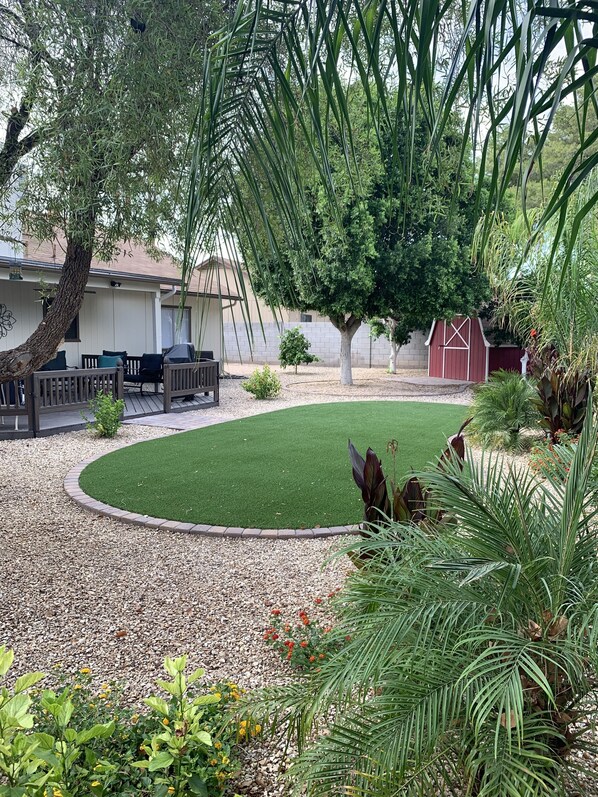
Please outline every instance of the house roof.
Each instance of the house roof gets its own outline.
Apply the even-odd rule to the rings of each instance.
[[[115,279],[148,282],[160,282],[162,290],[166,291],[176,287],[179,293],[182,285],[180,268],[174,259],[165,254],[159,259],[155,259],[140,245],[128,242],[123,242],[114,258],[109,263],[93,257],[90,272],[92,276],[109,277]],[[189,294],[232,300],[242,299],[242,294],[233,264],[224,257],[204,260],[196,269],[189,285]],[[60,240],[53,242],[41,242],[29,236],[24,236],[24,256],[16,259],[0,258],[0,266],[8,268],[16,264],[27,270],[61,271],[65,248]]]

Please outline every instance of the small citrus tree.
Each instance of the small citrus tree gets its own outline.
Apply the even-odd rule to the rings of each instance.
[[[280,367],[285,368],[288,366],[294,366],[296,374],[298,365],[303,364],[308,364],[319,361],[318,357],[308,352],[311,343],[301,331],[299,327],[295,327],[286,331],[280,337],[279,357]]]

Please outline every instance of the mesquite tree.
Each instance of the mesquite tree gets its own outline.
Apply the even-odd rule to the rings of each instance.
[[[14,349],[0,353],[0,382],[29,374],[52,357],[81,304],[93,256],[109,260],[118,241],[133,239],[154,246],[164,234],[180,235],[175,199],[183,153],[200,89],[198,82],[206,37],[222,21],[222,4],[216,0],[62,0],[0,0],[0,92],[7,120],[4,139],[0,147],[0,221],[6,229],[13,220],[10,198],[18,190],[17,213],[24,230],[42,240],[58,240],[64,244],[64,264],[55,297],[43,321],[28,339]]]

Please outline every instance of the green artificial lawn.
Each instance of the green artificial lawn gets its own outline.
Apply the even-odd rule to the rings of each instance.
[[[80,481],[83,490],[98,500],[129,511],[186,522],[256,528],[293,528],[352,524],[361,521],[363,511],[360,493],[353,481],[347,448],[349,437],[363,456],[370,445],[382,460],[387,476],[392,477],[392,458],[386,451],[387,442],[393,438],[398,441],[397,477],[419,468],[442,453],[448,436],[456,433],[467,412],[463,406],[428,403],[384,401],[332,403],[297,407],[228,422],[130,446],[100,458],[83,471]]]

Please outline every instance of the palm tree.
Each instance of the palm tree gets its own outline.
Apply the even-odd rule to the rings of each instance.
[[[435,528],[395,524],[356,544],[356,550],[368,553],[368,563],[350,576],[338,602],[338,622],[331,645],[342,647],[317,671],[300,677],[294,684],[265,692],[251,710],[273,711],[274,725],[285,725],[298,742],[300,754],[290,770],[299,792],[315,797],[334,794],[369,795],[423,795],[494,797],[559,797],[568,794],[596,794],[597,776],[581,767],[580,751],[596,752],[596,703],[591,694],[598,684],[598,546],[596,502],[590,491],[592,466],[598,447],[598,423],[589,414],[578,445],[553,481],[545,483],[498,458],[479,464],[469,461],[462,472],[450,463],[425,475],[434,501],[447,512]]]

